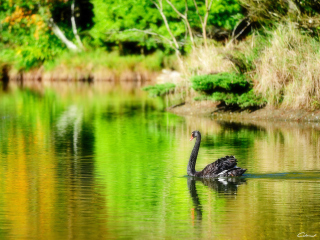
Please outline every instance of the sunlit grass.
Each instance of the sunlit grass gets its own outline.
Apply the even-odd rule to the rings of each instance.
[[[260,60],[257,64],[256,78],[257,84],[256,89],[266,97],[270,105],[278,106],[280,105],[285,107],[298,108],[302,107],[311,109],[319,107],[320,99],[320,70],[319,66],[320,60],[320,43],[313,38],[303,34],[292,24],[280,25],[277,30],[273,32],[270,47],[265,50]]]
[[[101,49],[79,53],[66,53],[57,58],[53,61],[46,62],[44,66],[46,78],[53,78],[79,80],[90,78],[97,80],[114,80],[117,78],[127,78],[128,80],[131,78],[149,78],[152,73],[161,71],[164,68],[173,68],[175,64],[175,58],[171,56],[166,55],[160,51],[150,55],[132,55],[122,56],[117,52],[107,52]]]

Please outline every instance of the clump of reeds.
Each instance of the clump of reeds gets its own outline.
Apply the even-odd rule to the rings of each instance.
[[[302,107],[311,109],[318,108],[320,104],[320,43],[311,37],[303,34],[296,28],[294,24],[290,24],[284,25],[280,25],[272,35],[270,47],[265,49],[260,59],[256,64],[256,72],[255,79],[257,83],[256,89],[266,97],[270,105],[294,108],[300,108]]]

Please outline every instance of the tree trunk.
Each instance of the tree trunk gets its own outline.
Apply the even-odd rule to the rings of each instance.
[[[77,42],[81,49],[83,49],[84,48],[80,38],[78,34],[75,20],[74,13],[75,4],[75,0],[73,0],[71,6],[71,20],[73,32],[77,41]]]
[[[72,42],[66,38],[64,34],[60,29],[54,22],[52,18],[51,18],[49,22],[49,26],[51,27],[54,34],[65,44],[66,44],[67,48],[75,52],[80,51],[78,47]]]

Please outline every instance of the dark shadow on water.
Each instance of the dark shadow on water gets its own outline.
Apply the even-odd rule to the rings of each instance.
[[[188,187],[190,195],[192,199],[197,220],[202,220],[202,217],[203,211],[199,196],[196,187],[196,181],[201,182],[206,186],[212,189],[216,192],[225,195],[233,195],[237,193],[238,187],[239,185],[247,183],[245,182],[247,181],[243,178],[226,178],[204,179],[200,179],[189,177],[188,176],[187,181]]]
[[[236,131],[236,132],[245,130],[251,132],[256,133],[260,133],[258,134],[264,133],[267,131],[265,127],[262,127],[258,125],[250,123],[234,122],[219,120],[215,121],[220,125],[223,130],[223,131],[230,130]]]
[[[243,178],[230,177],[228,178],[208,179],[201,179],[202,183],[210,188],[214,190],[218,193],[226,195],[233,195],[237,193],[238,187],[240,185],[246,183],[246,180]]]
[[[258,110],[262,108],[264,106],[258,106],[242,108],[235,104],[228,104],[228,105],[223,102],[217,106],[217,109],[212,113],[222,113],[227,112],[227,113],[231,111],[234,112],[239,112],[248,111],[253,112]]]

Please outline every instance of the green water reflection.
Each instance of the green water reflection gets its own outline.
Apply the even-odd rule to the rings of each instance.
[[[159,99],[151,99],[135,86],[116,86],[108,83],[91,85],[65,83],[47,86],[34,85],[22,88],[13,85],[0,94],[0,224],[0,238],[7,239],[64,239],[68,238],[81,239],[214,239],[293,239],[301,232],[319,235],[320,211],[318,206],[320,194],[320,144],[319,140],[320,126],[316,123],[310,124],[254,122],[226,122],[200,118],[180,117],[161,111],[164,103]],[[186,177],[186,166],[193,144],[189,139],[191,131],[196,129],[202,131],[203,139],[197,165],[198,170],[219,157],[230,154],[237,155],[239,166],[249,169],[243,178],[200,181]]]

